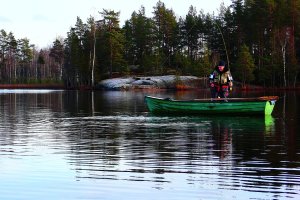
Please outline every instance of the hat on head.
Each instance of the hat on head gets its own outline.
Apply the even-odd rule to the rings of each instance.
[[[225,62],[221,60],[221,62],[220,60],[218,66],[225,66]]]

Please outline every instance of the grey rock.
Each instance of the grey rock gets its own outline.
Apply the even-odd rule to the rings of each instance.
[[[177,84],[179,84],[192,88],[196,88],[200,86],[201,79],[203,83],[203,78],[199,78],[194,76],[183,76],[167,75],[165,76],[154,76],[140,77],[136,77],[116,78],[103,80],[99,83],[97,84],[97,88],[102,88],[108,90],[121,90],[142,89],[175,89]]]

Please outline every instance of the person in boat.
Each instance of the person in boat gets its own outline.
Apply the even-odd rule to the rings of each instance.
[[[214,69],[214,70],[209,76],[209,81],[211,92],[211,97],[214,98],[227,98],[229,94],[229,90],[230,92],[232,89],[233,83],[233,79],[229,69],[228,68],[224,61],[221,60],[218,64]]]

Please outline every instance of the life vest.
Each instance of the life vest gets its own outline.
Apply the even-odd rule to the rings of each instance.
[[[210,82],[215,84],[218,85],[228,85],[229,83],[229,82],[233,81],[233,79],[231,75],[230,71],[226,71],[226,72],[220,74],[218,71],[214,70],[210,75],[209,78]]]

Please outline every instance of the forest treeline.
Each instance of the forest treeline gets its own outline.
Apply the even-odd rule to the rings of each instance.
[[[131,18],[127,20],[121,28],[119,18],[119,12],[104,9],[95,16],[90,16],[85,22],[78,17],[74,26],[70,28],[66,38],[57,38],[49,48],[36,49],[27,38],[15,39],[13,32],[8,33],[2,29],[0,35],[0,84],[29,83],[64,83],[67,88],[74,88],[84,86],[92,87],[98,82],[103,79],[119,76],[132,75],[164,75],[168,74],[185,75],[192,75],[205,78],[220,59],[227,61],[235,80],[241,82],[243,86],[250,83],[271,87],[295,87],[299,81],[300,39],[300,0],[232,0],[231,5],[227,7],[221,4],[217,14],[206,13],[191,5],[186,16],[177,18],[173,10],[169,8],[159,0],[153,8],[153,17],[147,17],[143,6],[137,11],[133,11]]]

